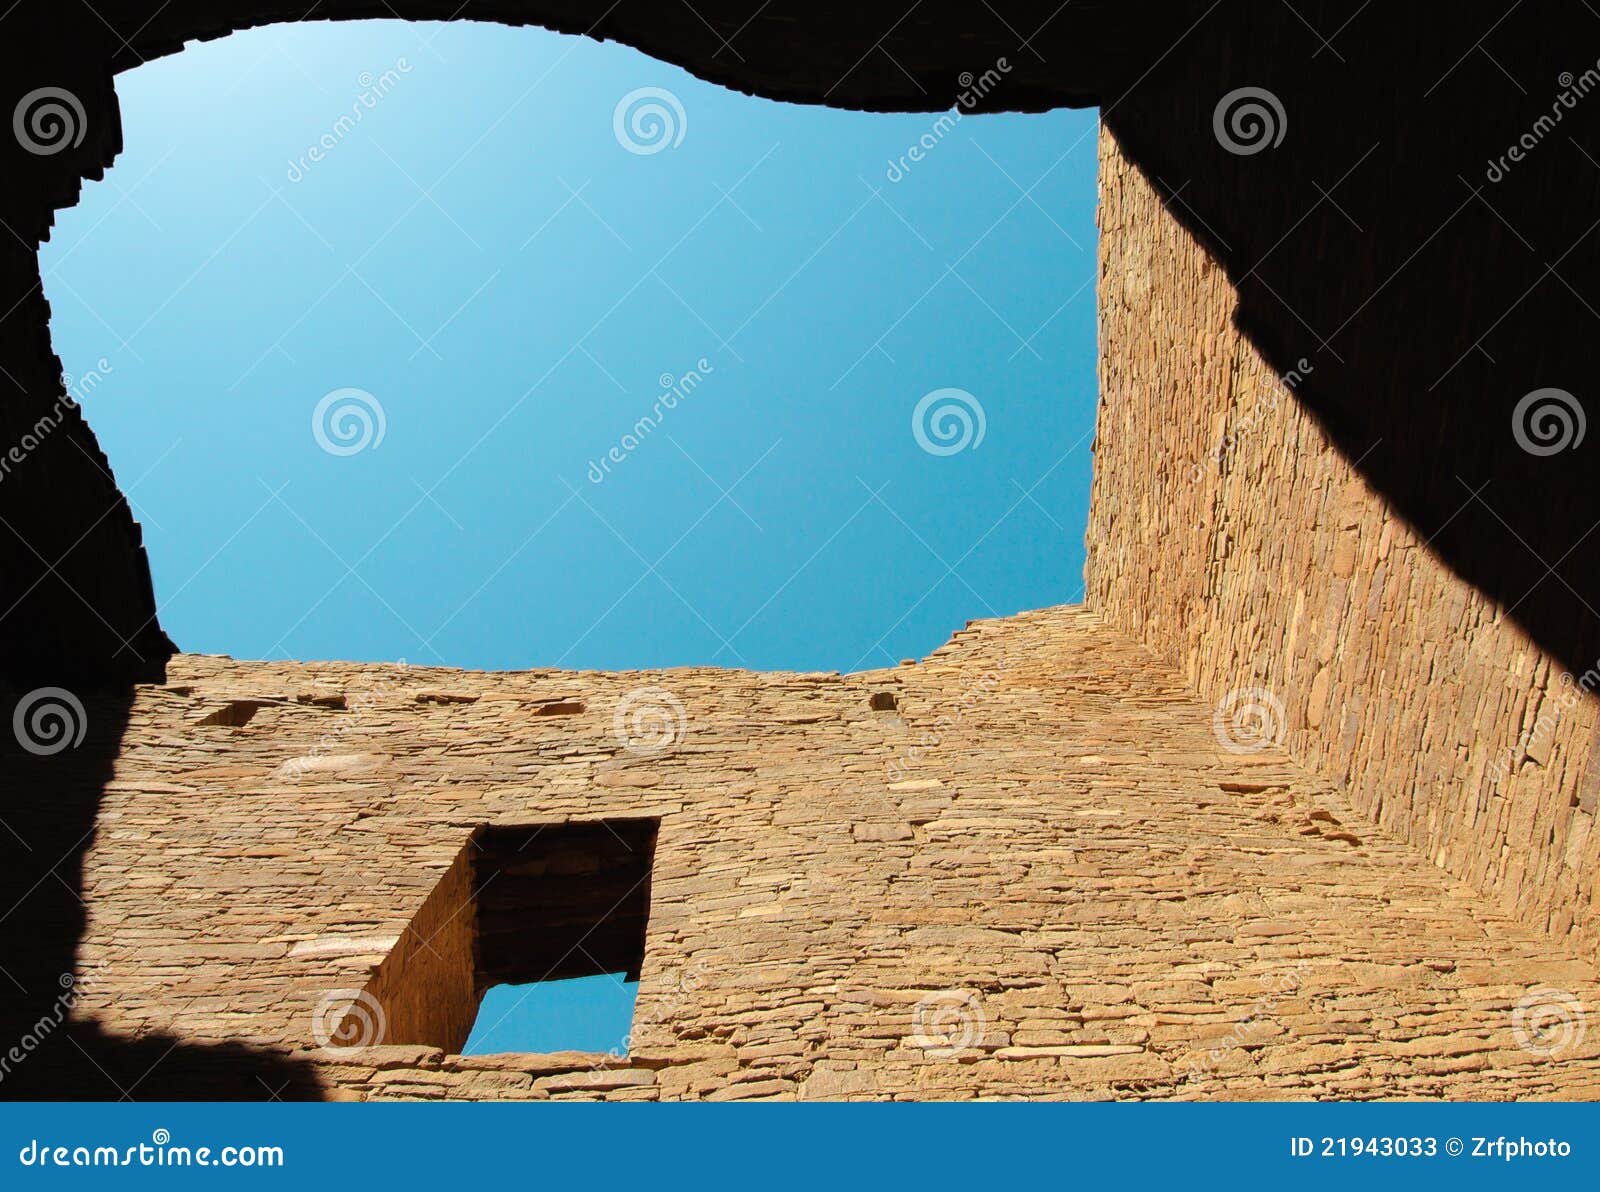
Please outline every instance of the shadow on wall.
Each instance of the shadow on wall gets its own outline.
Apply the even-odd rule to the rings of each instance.
[[[269,1100],[320,1099],[324,1089],[309,1064],[239,1043],[199,1044],[156,1032],[133,1038],[108,1033],[74,1009],[80,999],[89,1005],[116,992],[96,988],[95,970],[79,967],[78,946],[87,918],[82,864],[96,831],[96,816],[124,734],[130,700],[123,692],[69,700],[64,693],[0,689],[5,724],[0,734],[0,788],[6,792],[0,853],[0,1099],[138,1100]],[[160,873],[161,856],[149,856],[150,873]]]
[[[1575,676],[1596,667],[1600,637],[1600,428],[1586,425],[1600,413],[1594,356],[1600,321],[1600,17],[1583,5],[1508,10],[1506,5],[1462,5],[1449,12],[1375,5],[1350,18],[1330,3],[1262,6],[1245,23],[1207,19],[1165,71],[1105,108],[1105,123],[1177,217],[1218,258],[1238,290],[1238,325],[1365,477],[1459,575],[1491,597]]]

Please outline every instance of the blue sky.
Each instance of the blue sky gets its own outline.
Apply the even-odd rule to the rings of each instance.
[[[528,985],[498,985],[486,992],[470,1035],[461,1052],[467,1055],[568,1050],[626,1054],[638,983],[625,981],[623,974],[604,974]]]
[[[43,257],[55,345],[71,378],[97,373],[82,402],[146,532],[163,621],[182,649],[250,657],[391,660],[488,668],[716,665],[852,670],[928,653],[969,619],[1080,599],[1094,407],[1094,113],[970,117],[939,133],[932,115],[870,115],[771,103],[720,90],[629,49],[522,28],[374,22],[270,27],[195,46],[119,78],[126,148],[113,170],[64,213]],[[924,451],[911,420],[926,395],[942,390],[983,424],[961,451]],[[665,91],[666,144],[655,149],[618,103],[641,88]],[[700,377],[630,449],[624,437],[691,371]],[[894,182],[887,167],[928,133],[933,146]],[[374,420],[363,450],[359,423],[335,417],[353,400]],[[621,456],[595,483],[593,466],[615,447]]]

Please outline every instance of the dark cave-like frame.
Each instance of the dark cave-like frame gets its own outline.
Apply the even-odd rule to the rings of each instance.
[[[1238,293],[1237,325],[1280,374],[1309,359],[1317,365],[1294,394],[1344,454],[1457,575],[1489,597],[1559,664],[1582,675],[1600,654],[1599,433],[1558,457],[1524,452],[1509,430],[1516,401],[1544,385],[1594,393],[1592,350],[1600,308],[1600,98],[1564,114],[1565,145],[1548,145],[1487,186],[1482,167],[1548,113],[1559,79],[1600,59],[1600,19],[1582,5],[1546,12],[1471,1],[1449,11],[1302,0],[1293,5],[1097,2],[995,6],[697,3],[693,8],[622,0],[607,9],[559,0],[333,0],[312,7],[316,18],[482,19],[618,40],[722,85],[775,99],[877,110],[939,111],[953,104],[961,76],[1006,56],[1015,68],[985,100],[988,111],[1100,105],[1105,129],[1164,197],[1169,213],[1211,251]],[[67,89],[85,109],[81,138],[46,156],[0,136],[0,439],[11,444],[60,413],[28,464],[0,480],[0,681],[18,688],[57,683],[84,691],[95,730],[86,746],[50,765],[1,747],[7,779],[51,795],[27,801],[16,826],[34,849],[11,874],[20,889],[61,878],[0,929],[24,988],[43,990],[73,966],[83,913],[75,891],[99,796],[116,760],[132,682],[161,680],[174,647],[160,627],[138,527],[86,422],[63,397],[36,252],[58,209],[75,201],[82,179],[99,177],[122,147],[113,76],[194,39],[309,15],[284,0],[125,0],[88,7],[22,0],[0,19],[0,99],[8,112],[39,87]],[[236,1096],[289,1079],[298,1095],[317,1095],[314,1075],[275,1056],[183,1046],[164,1067],[164,1095],[216,1094],[215,1068]],[[1250,86],[1270,88],[1288,115],[1289,133],[1274,153],[1240,156],[1218,150],[1211,100]],[[103,1070],[136,1075],[159,1047],[82,1032],[79,1049]],[[14,1038],[39,1010],[25,999],[6,1029]],[[1549,79],[1549,94],[1506,81]],[[1469,498],[1492,484],[1494,508]]]

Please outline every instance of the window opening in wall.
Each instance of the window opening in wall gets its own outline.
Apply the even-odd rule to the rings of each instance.
[[[392,1043],[422,1043],[452,1052],[583,1050],[626,1053],[632,1013],[645,956],[657,819],[619,818],[594,821],[481,827],[474,832],[362,992],[360,1009],[373,1026],[353,1026],[349,1034]]]

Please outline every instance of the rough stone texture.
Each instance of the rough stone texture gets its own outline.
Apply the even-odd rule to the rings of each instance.
[[[1588,1006],[1600,1004],[1594,972],[1361,820],[1335,791],[1275,750],[1243,755],[1220,749],[1208,714],[1166,664],[1080,607],[974,624],[921,664],[849,676],[684,669],[649,673],[483,673],[336,664],[262,664],[180,654],[171,665],[176,686],[138,689],[82,868],[87,920],[78,960],[92,983],[75,1013],[113,1034],[240,1041],[308,1063],[326,1096],[641,1099],[1006,1097],[1594,1097],[1600,1094],[1600,1035],[1549,1058],[1517,1045],[1512,1009],[1535,986],[1556,986]],[[418,1045],[317,1050],[313,1031],[325,994],[359,988],[434,892],[476,825],[659,816],[648,939],[630,1056],[452,1056]],[[684,704],[682,740],[659,755],[630,755],[613,724],[620,700],[641,688],[663,688]],[[259,705],[243,726],[199,723],[239,700]],[[581,714],[538,716],[553,701],[582,701]],[[881,692],[896,695],[896,711],[872,710]]]
[[[472,848],[470,841],[459,851],[363,989],[381,1007],[384,1023],[383,1038],[391,1043],[435,1041],[458,1052],[469,1037],[477,1005],[474,956],[474,898]],[[348,1042],[366,1037],[368,1030],[359,1011],[336,1024],[324,1018],[333,1042]],[[317,941],[310,941],[301,951],[314,950]],[[373,946],[353,943],[340,950]],[[339,1007],[329,1006],[334,1017]]]
[[[1168,212],[1141,173],[1103,135],[1100,166],[1100,408],[1088,546],[1087,599],[1108,621],[1155,648],[1212,705],[1240,689],[1263,688],[1281,702],[1287,750],[1345,793],[1359,813],[1411,843],[1429,860],[1496,898],[1521,921],[1542,927],[1591,958],[1600,935],[1600,833],[1594,833],[1595,789],[1596,673],[1566,672],[1490,599],[1461,582],[1340,453],[1287,386],[1234,325],[1237,297],[1222,270]]]

